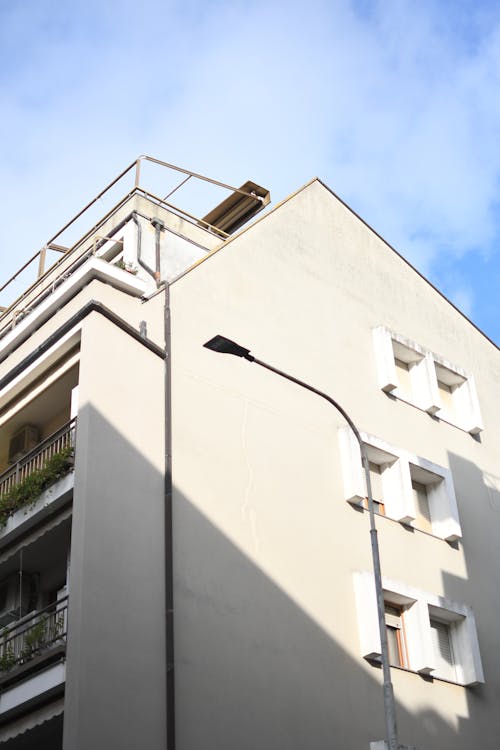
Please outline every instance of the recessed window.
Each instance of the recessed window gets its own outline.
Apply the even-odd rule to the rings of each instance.
[[[412,490],[416,515],[414,525],[422,530],[432,533],[432,523],[431,519],[428,495],[426,485],[420,483],[412,479]]]
[[[456,673],[454,652],[451,633],[451,624],[434,618],[430,618],[430,629],[434,658],[436,666],[434,672],[435,675],[451,681],[456,681],[457,677]]]
[[[442,409],[446,411],[451,415],[455,413],[455,404],[453,395],[458,385],[452,385],[444,379],[439,379],[438,369],[436,366],[436,371],[438,375],[437,382],[439,395],[441,403]]]
[[[412,387],[410,373],[410,364],[400,359],[395,358],[395,363],[398,386],[398,390],[409,398],[412,396]]]
[[[385,621],[389,654],[389,663],[394,666],[405,668],[408,666],[408,662],[406,652],[406,639],[404,627],[403,612],[402,608],[391,604],[385,603]]]
[[[372,497],[374,504],[374,509],[378,514],[385,515],[384,489],[383,486],[383,474],[385,467],[384,465],[380,465],[372,461],[369,461],[370,478],[372,493]],[[364,507],[368,510],[368,499],[364,497]]]
[[[474,614],[469,606],[407,586],[402,583],[383,579],[384,607],[385,624],[388,642],[389,660],[392,666],[402,668],[465,685],[470,685],[484,682],[484,678],[479,650]],[[354,584],[361,652],[362,656],[370,661],[379,662],[381,654],[375,587],[373,573],[361,572],[354,575]]]
[[[376,512],[419,530],[450,541],[455,541],[462,537],[455,494],[450,470],[425,459],[389,445],[378,438],[362,433],[369,462],[371,487]],[[345,499],[351,504],[367,508],[367,490],[359,445],[351,430],[347,427],[339,429],[339,437],[344,484]]]
[[[418,344],[380,326],[373,331],[377,367],[380,387],[386,392],[472,434],[478,434],[483,428],[477,395],[473,378],[458,367],[453,365],[437,355],[425,349]]]
[[[438,529],[443,509],[446,511],[449,501],[444,476],[424,467],[430,465],[421,458],[412,464],[411,458],[409,464],[412,492],[415,510],[415,516],[414,527],[434,535]]]

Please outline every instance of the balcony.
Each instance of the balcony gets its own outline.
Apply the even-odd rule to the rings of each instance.
[[[39,611],[32,612],[1,631],[0,636],[0,686],[21,679],[45,666],[49,662],[56,661],[63,657],[66,645],[68,596],[63,596],[54,603]]]
[[[71,508],[62,507],[45,522],[26,529],[26,521],[21,523],[20,535],[7,544],[0,547],[0,733],[20,716],[25,714],[28,707],[39,707],[61,697],[64,691],[67,631],[68,577],[71,542]]]
[[[16,510],[33,504],[42,491],[55,481],[66,474],[71,469],[73,462],[73,451],[75,443],[76,425],[76,417],[65,424],[55,432],[39,443],[30,451],[12,465],[0,475],[0,525],[5,525],[7,520]]]

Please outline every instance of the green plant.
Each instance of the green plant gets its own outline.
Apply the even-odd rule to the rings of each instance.
[[[67,473],[71,469],[72,463],[73,450],[72,446],[67,446],[47,460],[42,468],[34,471],[7,492],[0,496],[0,528],[5,526],[8,519],[13,513],[22,508],[30,509],[35,503],[42,491]]]
[[[16,663],[16,659],[12,643],[4,643],[2,648],[0,645],[0,671],[6,671],[10,669]]]
[[[131,263],[126,263],[123,259],[119,259],[114,265],[118,268],[126,271],[134,275],[138,274],[138,268]]]
[[[46,645],[47,637],[47,619],[42,619],[31,627],[24,636],[24,647],[21,653],[21,657],[25,660],[33,657],[33,655],[41,650]]]

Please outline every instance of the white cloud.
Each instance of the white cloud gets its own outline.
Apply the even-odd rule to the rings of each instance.
[[[443,259],[475,252],[487,258],[497,251],[498,213],[500,102],[500,12],[495,5],[396,0],[313,0],[307,2],[269,0],[220,0],[209,3],[144,0],[140,8],[129,0],[98,5],[95,1],[80,5],[58,2],[50,14],[46,0],[15,5],[15,10],[1,11],[9,59],[0,80],[6,110],[0,129],[4,183],[0,196],[6,264],[10,266],[12,248],[16,247],[16,264],[38,246],[114,174],[142,151],[235,184],[249,177],[271,188],[276,201],[317,173],[360,214],[426,273],[433,273]],[[19,233],[19,217],[27,215],[18,195],[30,195],[31,222]]]

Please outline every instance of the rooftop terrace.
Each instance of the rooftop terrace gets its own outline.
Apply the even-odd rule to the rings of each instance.
[[[8,279],[0,285],[0,337],[14,326],[55,287],[55,282],[69,273],[82,258],[94,254],[109,241],[119,222],[126,214],[125,208],[136,210],[146,201],[176,217],[189,232],[194,242],[200,233],[212,239],[203,242],[210,249],[218,245],[271,202],[268,190],[250,181],[237,188],[194,172],[167,163],[146,155],[141,155],[119,174],[111,182],[60,229]],[[177,204],[177,199],[181,196],[182,209]]]

